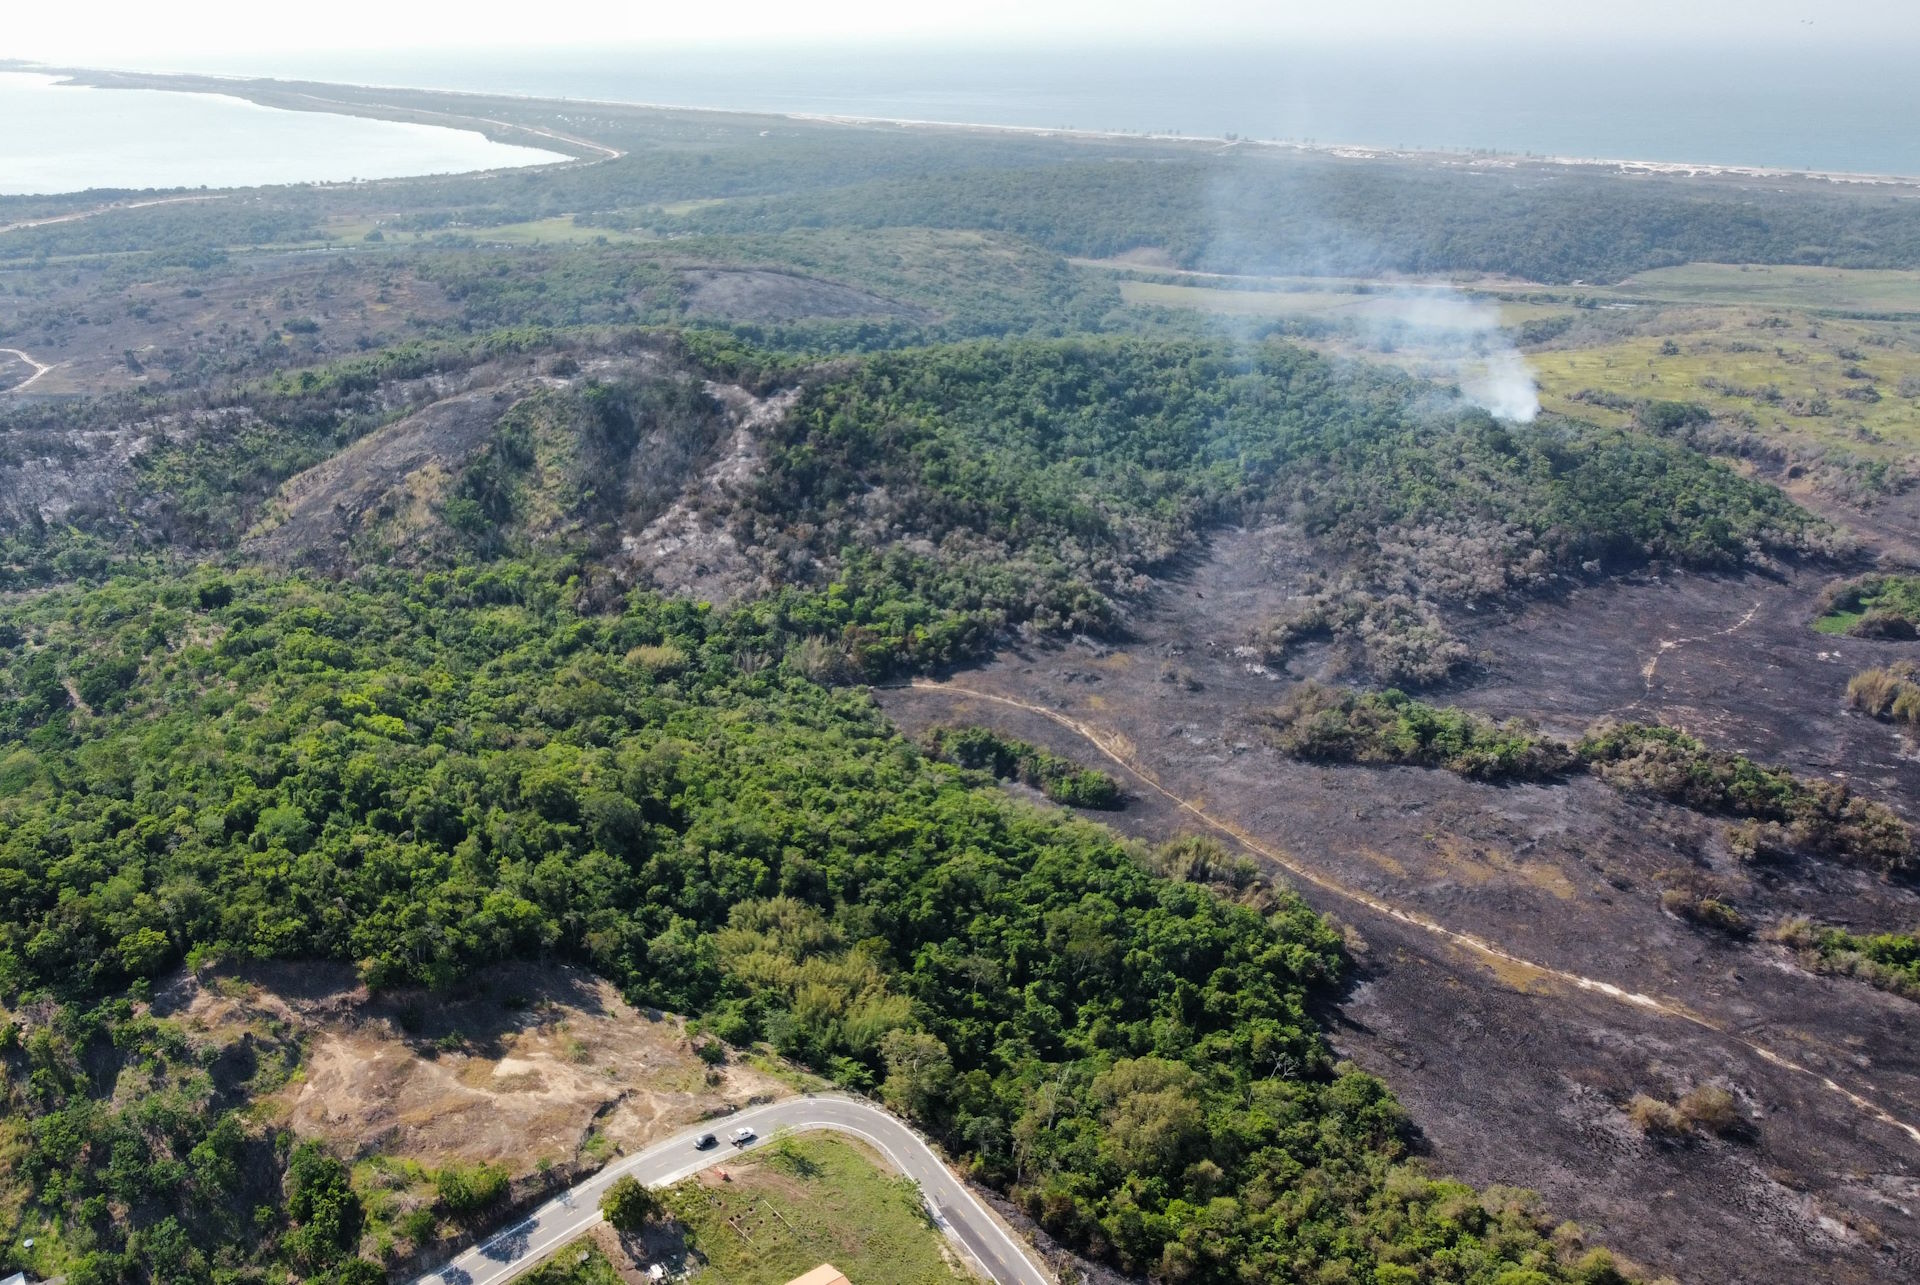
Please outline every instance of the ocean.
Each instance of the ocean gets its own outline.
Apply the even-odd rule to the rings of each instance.
[[[1339,46],[1257,44],[1228,47],[1107,48],[1095,43],[1021,48],[604,48],[284,55],[156,68],[273,75],[434,88],[794,113],[1259,138],[1384,147],[1481,149],[1554,156],[1919,175],[1920,48],[1823,42],[1810,35],[1799,43],[1686,45],[1627,39],[1563,46],[1440,41]]]
[[[277,110],[219,95],[61,86],[48,76],[0,72],[0,195],[45,194],[100,188],[131,189],[240,186],[378,178],[535,164],[567,159],[557,153],[496,143],[475,132],[336,115]]]

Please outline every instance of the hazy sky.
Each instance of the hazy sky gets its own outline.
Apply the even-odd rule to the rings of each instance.
[[[917,0],[472,0],[328,0],[311,6],[262,0],[69,0],[60,3],[20,0],[0,23],[0,56],[81,62],[174,60],[188,66],[196,53],[221,58],[254,52],[440,47],[593,46],[648,44],[967,40],[974,45],[1084,37],[1111,43],[1175,38],[1196,43],[1290,38],[1375,40],[1384,38],[1533,39],[1544,37],[1828,42],[1835,39],[1920,41],[1920,0],[1335,0]]]

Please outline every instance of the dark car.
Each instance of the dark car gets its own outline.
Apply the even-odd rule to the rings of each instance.
[[[717,1145],[717,1140],[715,1135],[711,1133],[705,1133],[696,1138],[693,1145],[696,1150],[704,1150],[712,1148]]]

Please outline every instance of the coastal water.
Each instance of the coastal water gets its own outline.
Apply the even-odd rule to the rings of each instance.
[[[1388,147],[1475,148],[1547,155],[1920,175],[1920,49],[1819,40],[1811,36],[1796,43],[1685,45],[1642,39],[1560,45],[1444,41],[1335,47],[1263,44],[1227,47],[1104,48],[1096,43],[1012,50],[914,47],[822,48],[614,48],[284,56],[170,68],[303,77],[378,84],[780,112],[1249,137]]]
[[[566,159],[556,153],[492,142],[476,132],[326,114],[278,110],[219,95],[63,86],[49,76],[0,72],[0,195],[41,194],[104,188],[224,187],[390,177],[536,164]]]

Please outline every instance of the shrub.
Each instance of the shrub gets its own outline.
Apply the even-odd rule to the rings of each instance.
[[[1626,1112],[1633,1124],[1649,1137],[1662,1138],[1678,1138],[1688,1131],[1687,1121],[1674,1106],[1643,1093],[1636,1093],[1629,1104]]]
[[[1920,1000],[1920,933],[1884,933],[1859,937],[1841,928],[1819,926],[1802,917],[1794,917],[1780,923],[1767,936],[1795,950],[1802,964],[1816,971],[1857,977],[1877,987],[1911,999]]]
[[[1711,1084],[1697,1086],[1682,1097],[1677,1106],[1678,1113],[1688,1126],[1696,1130],[1723,1136],[1737,1131],[1746,1123],[1733,1094],[1724,1088]]]
[[[1875,718],[1903,723],[1910,728],[1920,727],[1920,682],[1914,681],[1920,669],[1913,661],[1900,660],[1885,666],[1862,671],[1850,678],[1845,697],[1849,706]]]
[[[1679,729],[1656,725],[1601,723],[1570,747],[1514,719],[1500,725],[1470,711],[1424,704],[1396,690],[1362,693],[1308,682],[1292,690],[1285,703],[1262,719],[1271,743],[1292,757],[1323,761],[1439,767],[1479,780],[1548,780],[1585,768],[1621,790],[1650,794],[1704,813],[1732,814],[1755,824],[1729,834],[1736,853],[1780,850],[1788,838],[1797,845],[1899,875],[1913,866],[1913,842],[1909,826],[1887,806],[1854,796],[1846,783],[1800,779],[1784,769],[1764,767],[1741,755],[1712,750]],[[1723,903],[1710,906],[1697,901],[1669,907],[1718,927],[1744,932],[1739,916]]]
[[[687,659],[684,649],[669,643],[636,646],[628,650],[624,658],[627,664],[656,674],[673,674],[683,668]]]
[[[1920,634],[1920,576],[1875,573],[1829,585],[1816,612],[1816,627],[1825,632],[1844,632],[1852,636],[1911,640]]]
[[[1792,845],[1790,835],[1776,822],[1761,823],[1750,819],[1727,827],[1726,837],[1729,849],[1736,858],[1743,862],[1778,859],[1791,853]]]
[[[607,1223],[617,1231],[630,1235],[639,1233],[664,1211],[659,1195],[629,1174],[617,1178],[603,1196],[600,1205],[600,1210]]]
[[[1288,651],[1312,638],[1330,638],[1351,650],[1348,665],[1383,683],[1419,687],[1435,685],[1454,676],[1471,661],[1471,652],[1446,627],[1430,603],[1402,595],[1377,596],[1363,591],[1328,590],[1313,596],[1291,615],[1269,626],[1262,642],[1267,662],[1284,665]]]
[[[484,1210],[501,1199],[508,1190],[508,1178],[505,1170],[495,1165],[485,1163],[472,1166],[449,1166],[438,1171],[433,1179],[440,1206],[445,1213],[457,1219],[467,1218]]]
[[[1740,912],[1720,899],[1686,888],[1672,888],[1662,892],[1661,903],[1664,909],[1700,925],[1736,936],[1747,936],[1751,931],[1750,924]]]
[[[358,1243],[364,1215],[358,1196],[351,1190],[347,1168],[316,1141],[306,1141],[292,1151],[286,1173],[287,1210],[296,1227],[287,1240],[296,1258],[309,1266],[323,1267],[333,1263]]]

